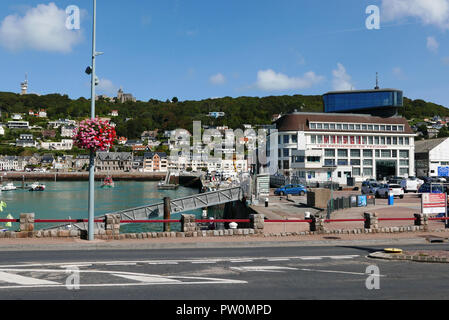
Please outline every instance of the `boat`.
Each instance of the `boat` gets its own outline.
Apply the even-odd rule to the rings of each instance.
[[[10,191],[17,190],[17,186],[16,188],[13,183],[9,183],[6,185],[1,187],[1,191]]]
[[[30,187],[30,191],[44,191],[46,187],[46,186],[37,182],[33,183]]]
[[[115,184],[112,178],[112,177],[109,176],[105,178],[102,185],[102,188],[114,188],[115,186]]]

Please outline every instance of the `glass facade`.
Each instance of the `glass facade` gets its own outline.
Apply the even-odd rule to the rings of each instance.
[[[403,91],[394,90],[388,91],[380,90],[378,91],[355,92],[329,93],[323,96],[325,112],[345,112],[355,110],[359,110],[383,107],[403,107]]]

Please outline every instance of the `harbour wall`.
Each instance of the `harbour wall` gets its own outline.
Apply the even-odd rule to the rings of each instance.
[[[89,172],[74,172],[70,173],[54,172],[5,172],[0,174],[1,182],[12,181],[28,181],[26,182],[35,181],[89,181]],[[114,173],[112,176],[115,181],[160,181],[165,179],[166,175],[165,173],[152,173],[130,172],[128,173]],[[188,187],[197,188],[201,188],[201,182],[198,177],[190,175],[182,176],[179,177],[179,183],[184,186]],[[109,175],[105,173],[95,173],[95,181],[102,181]]]

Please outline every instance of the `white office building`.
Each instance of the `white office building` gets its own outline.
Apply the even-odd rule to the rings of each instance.
[[[277,166],[278,173],[288,176],[297,176],[308,182],[325,182],[332,181],[347,185],[347,178],[352,177],[357,182],[373,178],[379,180],[391,176],[415,176],[415,147],[414,140],[415,136],[406,119],[399,117],[377,117],[366,114],[310,113],[291,113],[283,116],[275,122],[277,131],[271,133],[267,149],[267,155],[272,169]]]

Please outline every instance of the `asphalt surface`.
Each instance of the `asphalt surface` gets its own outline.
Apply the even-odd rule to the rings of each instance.
[[[175,300],[184,301],[203,300],[226,301],[256,300],[265,301],[269,300],[362,299],[444,299],[449,296],[449,284],[448,264],[386,261],[367,258],[367,254],[384,249],[386,245],[364,243],[352,245],[298,247],[200,248],[135,250],[49,251],[12,251],[0,253],[0,300],[32,299],[47,300],[117,300]],[[430,249],[449,250],[449,243],[437,244],[411,244],[399,246],[405,250]],[[369,267],[376,266],[381,274],[372,276]],[[367,289],[367,281],[372,285],[379,289]]]

